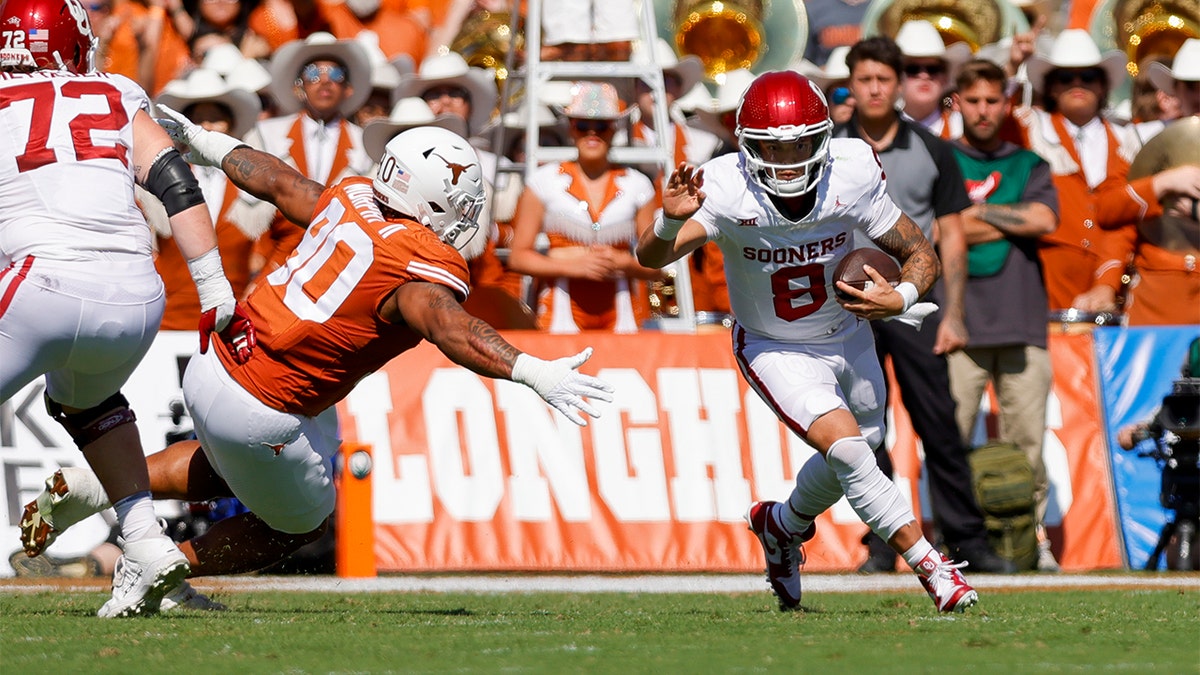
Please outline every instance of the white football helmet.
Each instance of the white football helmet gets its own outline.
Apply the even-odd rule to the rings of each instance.
[[[486,201],[484,181],[478,156],[467,140],[451,131],[439,127],[425,126],[403,131],[386,144],[373,185],[375,196],[387,208],[412,217],[431,229],[444,242],[461,251],[478,231],[478,220]]]

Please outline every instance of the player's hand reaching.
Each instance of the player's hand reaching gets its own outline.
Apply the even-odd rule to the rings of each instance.
[[[687,162],[681,162],[671,174],[664,189],[662,202],[664,218],[676,220],[687,220],[702,206],[706,196],[703,190],[704,174],[703,170]]]
[[[160,103],[157,108],[168,118],[159,118],[155,120],[168,134],[174,141],[189,148],[183,155],[185,160],[193,164],[220,168],[222,160],[232,150],[244,144],[238,139],[219,132],[206,130],[190,121],[186,116]]]
[[[202,314],[199,322],[200,350],[202,354],[207,352],[212,334],[216,334],[218,339],[226,345],[231,355],[238,364],[246,364],[256,347],[256,331],[249,318],[238,305],[234,304],[231,308],[212,308]],[[228,316],[224,326],[219,326],[221,318],[228,312]]]
[[[608,402],[612,401],[612,386],[598,378],[579,373],[577,369],[590,358],[592,351],[590,347],[576,355],[548,361],[526,354],[520,354],[513,367],[511,379],[532,388],[548,403],[577,425],[586,426],[586,421],[580,411],[594,418],[599,417],[599,411],[584,398]]]

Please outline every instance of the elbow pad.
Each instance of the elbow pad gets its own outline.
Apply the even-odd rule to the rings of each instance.
[[[153,162],[142,186],[157,197],[163,204],[169,217],[173,216],[191,207],[205,203],[200,187],[189,165],[185,162],[176,149],[172,147],[160,152]]]

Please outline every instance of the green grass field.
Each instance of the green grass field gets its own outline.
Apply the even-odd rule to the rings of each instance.
[[[0,660],[6,673],[173,673],[600,672],[604,673],[743,672],[928,673],[974,671],[1012,674],[1046,672],[1200,673],[1200,591],[1195,586],[1171,588],[1040,590],[989,590],[967,615],[939,616],[916,584],[911,591],[806,594],[803,612],[780,613],[768,593],[503,593],[228,591],[213,596],[229,605],[228,612],[161,616],[128,620],[99,620],[93,614],[106,597],[102,591],[14,591],[0,587]]]

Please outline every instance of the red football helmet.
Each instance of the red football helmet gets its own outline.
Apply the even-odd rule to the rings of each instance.
[[[0,8],[0,35],[5,41],[0,46],[0,64],[6,67],[31,67],[42,70],[65,70],[76,73],[85,73],[93,71],[93,58],[96,42],[87,11],[79,0],[4,0]]]
[[[736,134],[751,177],[771,194],[787,197],[803,195],[815,187],[824,170],[832,126],[826,101],[819,87],[795,71],[775,71],[762,74],[753,81],[745,93],[738,108]]]

